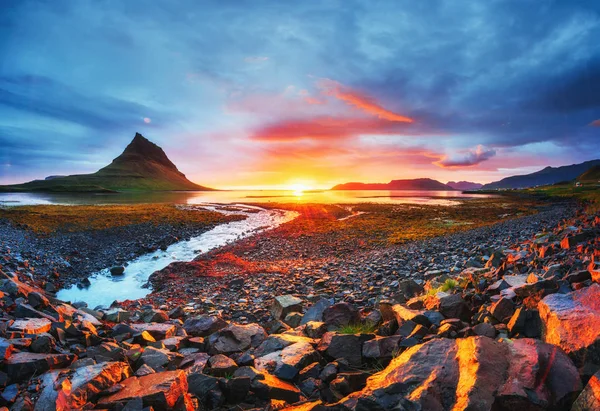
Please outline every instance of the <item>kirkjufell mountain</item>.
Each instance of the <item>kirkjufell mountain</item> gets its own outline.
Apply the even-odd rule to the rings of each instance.
[[[163,150],[140,134],[136,133],[135,137],[122,153],[107,166],[92,174],[88,174],[64,176],[53,176],[44,180],[36,180],[23,184],[0,186],[0,191],[33,191],[56,192],[103,192],[126,191],[185,191],[208,190],[212,189],[191,182],[169,159]]]

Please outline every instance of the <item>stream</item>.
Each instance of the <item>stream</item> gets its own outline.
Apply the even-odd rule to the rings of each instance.
[[[244,220],[232,222],[220,225],[196,237],[170,245],[165,251],[160,250],[140,256],[126,264],[124,274],[119,276],[111,276],[109,267],[89,276],[90,286],[83,288],[76,286],[61,290],[57,294],[57,298],[70,302],[82,301],[87,303],[90,308],[101,306],[109,307],[114,301],[133,300],[145,297],[152,291],[146,284],[151,274],[166,267],[172,262],[183,261],[191,261],[200,254],[263,231],[274,228],[297,217],[298,213],[292,211],[278,210],[269,210],[254,206],[231,204],[226,207],[216,204],[205,204],[196,206],[186,206],[190,208],[206,209],[227,214],[242,214],[248,217]]]

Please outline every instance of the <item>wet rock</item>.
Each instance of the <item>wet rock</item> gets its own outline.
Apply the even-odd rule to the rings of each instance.
[[[360,316],[358,310],[353,305],[344,302],[335,304],[327,308],[323,312],[323,321],[330,330],[342,327],[351,324],[356,324],[360,322]]]
[[[114,266],[109,269],[111,275],[115,276],[119,276],[124,274],[125,268],[126,267],[120,266]]]
[[[123,388],[119,391],[106,397],[100,399],[99,405],[109,407],[116,407],[124,405],[129,401],[136,398],[141,398],[144,406],[160,410],[168,410],[173,409],[180,397],[187,393],[188,389],[188,383],[185,372],[179,370],[156,373],[141,377],[131,377],[121,382]]]
[[[214,333],[226,327],[228,323],[219,317],[215,316],[209,316],[203,315],[189,318],[184,322],[183,327],[188,335],[200,337],[204,337]]]
[[[485,337],[469,337],[456,340],[436,339],[409,349],[393,360],[386,369],[368,379],[366,388],[343,399],[339,403],[352,410],[375,409],[379,410],[406,409],[496,409],[541,409],[563,406],[571,401],[582,387],[577,370],[568,357],[561,351],[550,345],[531,339],[516,340],[512,343],[497,342]]]
[[[587,362],[600,363],[600,285],[594,283],[590,286],[567,294],[554,294],[546,296],[538,305],[539,313],[542,323],[542,338],[548,343],[554,344],[562,348],[565,352],[573,357],[578,365]]]
[[[283,319],[288,314],[292,312],[300,312],[302,309],[302,305],[303,301],[299,298],[295,297],[292,295],[283,295],[275,297],[272,304],[270,308],[271,313],[275,319]]]

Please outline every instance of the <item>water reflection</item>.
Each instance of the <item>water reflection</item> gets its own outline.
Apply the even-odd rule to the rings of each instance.
[[[368,202],[377,203],[408,204],[457,205],[457,199],[482,198],[494,197],[492,195],[464,194],[459,191],[385,191],[373,190],[363,191],[359,190],[347,191],[311,190],[305,191],[259,190],[234,191],[188,192],[156,192],[108,194],[104,193],[93,194],[89,193],[0,193],[0,205],[62,204],[72,205],[85,204],[121,204],[154,203],[198,204],[207,202],[214,203],[232,203],[307,202],[331,204],[336,203],[361,203]]]

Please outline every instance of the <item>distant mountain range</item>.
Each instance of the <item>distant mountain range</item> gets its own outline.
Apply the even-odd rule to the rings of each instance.
[[[577,178],[578,181],[585,182],[600,182],[600,165],[596,165],[591,168],[582,174]]]
[[[331,190],[420,190],[443,191],[451,191],[455,189],[436,180],[425,178],[420,178],[418,179],[393,180],[388,183],[369,183],[351,182],[334,186]]]
[[[107,192],[130,191],[182,191],[211,190],[213,189],[198,185],[188,180],[169,159],[161,148],[148,140],[137,132],[133,139],[120,156],[114,159],[112,163],[92,174],[88,174],[64,176],[50,176],[43,180],[36,180],[22,184],[0,186],[0,191],[9,192],[31,191],[52,192]]]
[[[537,172],[525,175],[520,175],[508,177],[496,182],[490,183],[483,186],[482,189],[486,190],[491,189],[513,189],[555,184],[556,183],[574,180],[594,167],[600,166],[600,159],[571,165],[558,167],[547,167]]]
[[[456,190],[475,190],[479,189],[484,185],[482,184],[473,182],[463,181],[453,182],[455,181],[448,181],[447,185]]]

